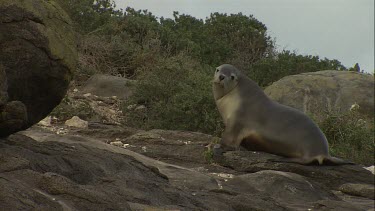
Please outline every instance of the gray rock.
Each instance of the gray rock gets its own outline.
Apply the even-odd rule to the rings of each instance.
[[[300,110],[308,114],[311,114],[320,119],[324,113],[324,110],[340,112],[347,111],[350,109],[353,104],[357,103],[360,108],[360,112],[372,118],[374,117],[374,76],[350,71],[336,71],[329,70],[325,71],[321,71],[308,73],[304,73],[297,75],[287,76],[274,83],[265,89],[265,93],[272,99],[282,104],[287,105]]]
[[[290,209],[300,208],[299,209],[305,208],[307,210],[313,208],[313,204],[308,204],[321,200],[340,200],[326,188],[308,180],[308,179],[295,173],[267,170],[254,173],[241,175],[223,184],[223,189],[239,194],[240,193],[250,193],[260,195],[268,196],[278,203]]]
[[[349,177],[363,184],[371,184],[369,178],[360,181],[358,177],[368,177],[360,172],[346,169],[346,174],[342,173],[342,166],[331,169],[325,169],[320,166],[310,166],[306,169],[301,165],[289,166],[272,170],[261,169],[263,161],[267,162],[267,155],[257,161],[252,159],[253,166],[258,162],[258,170],[253,173],[237,171],[229,176],[218,176],[223,174],[212,174],[209,169],[183,167],[156,160],[123,148],[110,145],[103,142],[104,137],[133,136],[134,142],[148,142],[148,148],[152,148],[154,142],[161,149],[163,141],[165,146],[170,149],[174,147],[181,152],[183,145],[171,143],[179,139],[187,146],[202,143],[202,149],[207,141],[214,137],[199,133],[155,130],[141,133],[114,125],[101,125],[97,123],[91,124],[91,129],[75,129],[64,135],[57,135],[45,129],[35,127],[12,135],[0,141],[0,201],[3,209],[86,210],[149,210],[280,210],[366,210],[373,209],[373,200],[366,198],[355,198],[348,195],[337,196],[329,182],[334,183],[334,180],[347,181]],[[197,163],[195,156],[187,156],[179,159],[184,159],[184,164]],[[185,153],[198,149],[198,144],[194,147],[186,149]],[[168,161],[178,160],[178,156],[170,157]],[[226,152],[223,157],[226,161],[230,153]],[[328,182],[322,182],[318,177],[323,177]],[[238,163],[243,166],[244,161],[237,159]],[[277,167],[268,164],[270,169]],[[251,160],[243,154],[244,159]],[[359,168],[371,175],[369,171]],[[200,163],[205,168],[207,164]]]
[[[206,205],[193,196],[190,192],[205,188],[211,189],[217,186],[215,180],[198,172],[162,163],[133,153],[135,157],[131,156],[123,149],[99,142],[77,137],[62,137],[47,133],[34,133],[35,138],[40,135],[39,142],[22,135],[13,135],[0,142],[0,179],[0,203],[3,209],[10,210],[17,208],[22,209],[44,209],[56,210],[67,208],[74,210],[131,210],[128,202],[137,203],[159,207],[174,205],[175,209],[190,210],[209,209]],[[7,167],[2,166],[5,161]],[[185,191],[188,187],[189,191]]]
[[[74,116],[70,119],[65,121],[65,125],[70,127],[83,128],[88,128],[88,122],[79,118],[78,116]]]
[[[10,116],[17,119],[18,124],[11,123],[9,118],[0,117],[0,123],[7,126],[0,126],[0,136],[5,136],[19,130],[27,128],[43,119],[61,100],[65,94],[69,83],[72,77],[72,72],[75,68],[77,61],[76,45],[70,19],[59,6],[58,4],[53,1],[36,0],[32,1],[10,0],[2,0],[0,4],[0,70],[1,79],[0,86],[0,104],[4,105],[5,96],[7,102],[18,101],[17,106],[7,106],[7,112],[12,112],[5,115]],[[27,113],[27,119],[18,118],[25,115],[19,113],[22,109],[26,109]],[[4,93],[4,86],[6,86],[6,93]],[[5,111],[0,110],[2,116]]]
[[[358,165],[327,166],[309,166],[291,163],[270,162],[270,160],[274,160],[280,158],[279,156],[262,152],[242,151],[233,151],[224,153],[221,165],[234,169],[241,172],[247,172],[252,173],[264,170],[271,170],[295,173],[305,177],[312,181],[338,191],[340,186],[347,183],[351,183],[374,184],[374,178],[371,172]]]
[[[375,190],[374,189],[374,184],[359,184],[347,183],[349,184],[344,184],[339,187],[339,190],[347,194],[357,196],[365,197],[370,199],[374,199]]]
[[[83,93],[91,93],[91,94],[103,97],[107,97],[118,96],[116,97],[122,100],[127,99],[130,95],[131,97],[132,92],[130,87],[133,82],[134,81],[121,77],[116,77],[116,76],[96,74],[91,77],[86,83],[80,91]]]
[[[155,130],[157,129],[145,132],[141,132],[133,135],[123,140],[123,143],[129,144],[135,146],[132,150],[150,157],[160,159],[164,161],[173,160],[180,164],[184,163],[185,160],[186,165],[190,165],[194,163],[198,164],[202,164],[207,162],[205,158],[204,154],[207,149],[206,146],[217,139],[214,137],[209,135],[196,132],[179,131],[163,130]],[[142,149],[142,147],[146,147],[148,151],[144,152]]]

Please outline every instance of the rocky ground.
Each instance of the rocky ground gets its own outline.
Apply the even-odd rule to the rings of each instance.
[[[241,151],[225,153],[223,159],[215,163],[211,161],[208,149],[211,144],[219,141],[217,137],[195,132],[156,130],[145,131],[127,127],[118,123],[119,119],[101,115],[107,109],[113,110],[113,114],[120,113],[116,97],[101,97],[72,90],[68,96],[72,97],[76,103],[80,101],[88,103],[102,123],[82,120],[76,117],[64,123],[52,117],[48,117],[29,129],[0,140],[0,200],[1,208],[7,210],[17,209],[22,210],[102,210],[106,209],[119,210],[374,210],[374,176],[370,171],[359,165],[329,166],[304,166],[296,164],[268,162],[277,156],[259,152]]]

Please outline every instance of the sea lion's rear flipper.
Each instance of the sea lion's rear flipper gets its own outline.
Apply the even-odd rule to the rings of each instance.
[[[296,163],[304,165],[342,165],[349,164],[351,165],[355,164],[355,163],[338,158],[329,156],[330,157],[317,156],[319,157],[307,158],[284,158],[274,159],[268,160],[274,162],[292,163]]]
[[[313,164],[314,160],[315,161],[317,160],[313,159],[297,158],[280,158],[276,159],[269,159],[268,161],[274,162],[287,163],[295,163],[304,165]]]
[[[331,157],[328,157],[324,158],[324,163],[330,165],[343,165],[347,164],[349,165],[353,165],[356,163],[349,161],[345,160],[335,157],[329,156]]]

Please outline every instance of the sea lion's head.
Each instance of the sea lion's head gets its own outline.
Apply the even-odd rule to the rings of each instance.
[[[239,77],[241,73],[237,68],[232,65],[228,64],[224,64],[216,68],[213,81],[214,95],[216,100],[219,99],[232,90],[237,86]]]

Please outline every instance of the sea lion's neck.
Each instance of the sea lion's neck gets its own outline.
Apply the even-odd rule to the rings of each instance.
[[[269,100],[269,99],[264,92],[257,84],[257,83],[245,76],[243,76],[239,78],[238,87],[239,85],[239,90],[246,90],[246,93],[241,93],[239,94],[245,97],[242,99],[247,99],[252,98],[256,100],[256,101],[263,100]]]
[[[230,87],[230,89],[226,89],[226,87],[222,86],[223,85],[217,83],[213,83],[213,93],[215,101],[216,101],[220,99],[234,90],[238,85],[237,83],[234,87]]]

